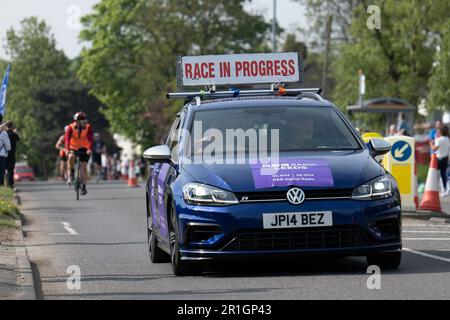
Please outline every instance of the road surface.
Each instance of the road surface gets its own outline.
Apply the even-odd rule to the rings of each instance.
[[[327,259],[292,262],[278,261],[267,263],[250,263],[217,266],[201,276],[189,277],[174,277],[169,264],[151,264],[148,257],[146,240],[145,199],[144,187],[130,189],[123,183],[105,183],[89,185],[87,197],[77,202],[73,191],[56,182],[38,182],[19,186],[25,220],[26,246],[33,268],[38,298],[43,299],[270,299],[450,299],[450,225],[434,224],[420,220],[405,220],[403,233],[405,250],[400,270],[381,273],[381,289],[367,289],[368,276],[365,258]],[[70,273],[79,268],[81,275],[80,288],[66,284]]]

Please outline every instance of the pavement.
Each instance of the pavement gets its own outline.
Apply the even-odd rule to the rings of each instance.
[[[381,273],[381,289],[369,289],[367,285],[370,275],[364,258],[328,259],[312,259],[300,261],[275,261],[264,263],[238,263],[215,266],[202,275],[193,277],[174,277],[169,264],[151,264],[148,257],[146,238],[145,203],[145,192],[143,187],[132,189],[121,183],[89,184],[88,196],[77,202],[73,191],[56,182],[21,184],[20,191],[24,221],[25,247],[31,262],[37,299],[233,299],[237,300],[260,299],[450,299],[450,223],[407,217],[403,219],[404,254],[401,267],[397,270]]]
[[[30,262],[23,242],[23,238],[20,221],[17,221],[17,229],[10,228],[1,230],[0,235],[0,300],[36,300],[35,289]]]

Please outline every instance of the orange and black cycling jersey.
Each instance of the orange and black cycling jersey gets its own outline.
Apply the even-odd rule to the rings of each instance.
[[[86,124],[86,126],[82,128],[77,126],[77,122],[73,122],[73,123],[69,125],[68,129],[66,130],[65,139],[65,145],[67,149],[72,150],[86,149],[92,151],[93,145],[93,132],[92,128],[90,124]]]

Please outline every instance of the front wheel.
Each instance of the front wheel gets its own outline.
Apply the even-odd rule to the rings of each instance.
[[[175,211],[174,205],[172,203],[170,214],[170,226],[169,230],[170,230],[169,236],[170,240],[170,250],[171,264],[173,272],[176,276],[184,276],[193,275],[197,274],[199,270],[196,267],[192,262],[182,260],[180,251],[179,242],[179,237]]]
[[[166,253],[158,246],[158,241],[154,232],[149,228],[148,229],[148,246],[150,261],[153,263],[161,263],[166,262],[168,261],[168,257]]]
[[[367,258],[367,263],[370,265],[376,265],[382,269],[396,269],[400,266],[401,262],[402,252],[400,251],[398,252],[379,253],[368,255]]]

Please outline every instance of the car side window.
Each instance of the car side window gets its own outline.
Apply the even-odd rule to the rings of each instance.
[[[166,144],[170,149],[172,154],[172,161],[174,162],[178,162],[178,147],[180,142],[181,134],[182,130],[179,130],[182,126],[185,117],[184,116],[184,112],[178,114],[176,119],[173,124],[168,137]]]
[[[177,135],[179,126],[181,121],[181,118],[178,114],[177,117],[174,122],[169,133],[169,135],[166,140],[166,143],[165,143],[172,151],[173,147],[177,144],[178,137]]]

